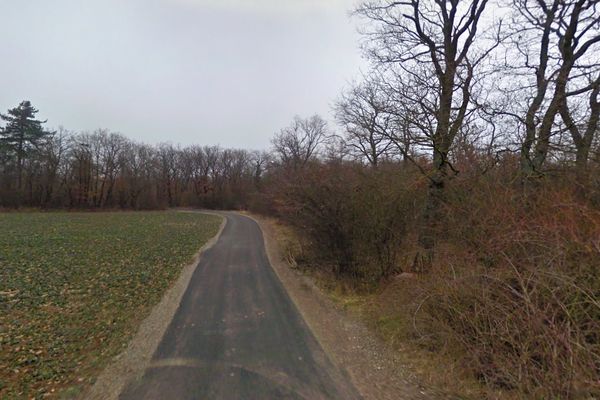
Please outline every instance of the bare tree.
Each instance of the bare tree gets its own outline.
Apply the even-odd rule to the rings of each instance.
[[[178,182],[177,180],[179,172],[177,168],[178,150],[172,144],[164,143],[158,146],[157,153],[160,177],[159,182],[160,188],[160,192],[166,194],[168,207],[173,207],[178,205]]]
[[[366,80],[362,83],[353,85],[349,90],[342,94],[334,109],[337,122],[343,126],[346,132],[345,139],[346,144],[359,156],[366,159],[368,163],[374,167],[378,165],[380,158],[388,155],[394,143],[390,139],[393,122],[393,117],[390,113],[390,105],[385,93],[382,89],[380,84],[371,80]]]
[[[520,66],[508,66],[512,76],[523,74],[522,70],[527,71],[534,77],[531,83],[521,83],[529,92],[525,116],[521,120],[525,128],[525,134],[521,148],[521,169],[525,176],[540,173],[551,148],[553,135],[557,130],[557,115],[561,116],[562,122],[570,133],[576,149],[576,164],[581,171],[585,170],[594,136],[597,130],[600,108],[598,104],[598,95],[600,88],[600,61],[595,51],[600,41],[600,14],[598,10],[599,0],[551,0],[514,0],[517,16],[513,25],[515,40],[511,49],[516,49],[521,58]],[[589,107],[580,108],[585,102]]]
[[[432,171],[428,175],[430,181],[428,198],[424,214],[423,229],[420,235],[420,243],[425,251],[425,257],[421,257],[424,266],[430,263],[435,243],[434,227],[441,218],[441,204],[445,185],[452,168],[448,157],[455,139],[472,110],[472,87],[476,68],[497,45],[498,39],[488,43],[474,44],[479,40],[478,31],[482,16],[489,0],[458,1],[418,0],[395,1],[389,0],[366,1],[355,11],[373,24],[363,33],[368,41],[366,48],[368,56],[381,69],[395,69],[401,86],[398,91],[411,108],[418,109],[425,118],[412,120],[415,129],[422,133],[432,151]]]
[[[187,176],[186,180],[190,186],[198,202],[209,192],[209,171],[208,158],[204,150],[201,146],[192,146],[184,149],[181,158],[182,166]]]
[[[74,134],[59,126],[59,129],[46,139],[46,143],[40,148],[40,154],[44,164],[44,169],[43,178],[40,183],[42,190],[40,200],[40,204],[43,208],[50,204],[57,188],[60,183],[59,178],[65,174],[64,166],[71,143],[70,137]]]
[[[282,129],[272,140],[273,149],[283,164],[294,169],[302,168],[315,156],[320,145],[324,143],[327,138],[327,123],[321,116],[315,115],[306,119],[296,116],[290,126]]]
[[[135,209],[156,207],[152,193],[153,184],[156,176],[155,149],[147,145],[132,142],[128,142],[121,154],[121,170],[123,182],[123,186],[120,194],[122,207]]]
[[[261,183],[264,175],[272,158],[269,152],[265,151],[253,151],[250,155],[250,159],[251,161],[255,187],[260,189]]]
[[[26,205],[36,207],[56,207],[103,208],[119,206],[123,208],[152,209],[168,206],[193,206],[223,208],[245,208],[256,191],[271,155],[265,153],[253,153],[243,150],[195,146],[180,148],[167,143],[153,146],[136,143],[122,136],[100,128],[92,133],[73,133],[61,128],[55,133],[49,134],[38,140],[36,151],[31,151],[22,163],[23,195],[18,198],[10,195],[14,190],[14,165],[0,164],[0,206]],[[4,161],[4,153],[0,150],[0,161]]]
[[[69,202],[69,207],[85,207],[89,205],[93,172],[93,160],[89,142],[89,134],[78,134],[73,139],[73,144],[69,156],[70,161],[68,190]]]

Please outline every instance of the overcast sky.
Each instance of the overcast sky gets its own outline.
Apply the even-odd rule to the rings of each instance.
[[[266,148],[273,133],[287,124],[295,114],[306,116],[317,112],[329,118],[331,105],[342,88],[365,68],[360,56],[355,21],[347,15],[355,0],[38,0],[18,1],[0,0],[2,20],[0,24],[0,108],[2,112],[26,99],[31,100],[50,127],[62,126],[71,130],[82,131],[106,128],[147,143],[170,142],[184,144],[220,144],[227,147]]]

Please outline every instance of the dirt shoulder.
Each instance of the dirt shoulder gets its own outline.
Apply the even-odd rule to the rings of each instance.
[[[448,397],[425,388],[396,351],[377,337],[367,326],[356,317],[344,311],[316,286],[310,278],[293,269],[285,259],[279,246],[277,228],[275,220],[251,214],[246,214],[256,220],[262,228],[266,248],[271,264],[299,310],[322,346],[336,364],[346,370],[357,388],[366,400],[433,399],[440,399]]]
[[[178,279],[165,294],[159,304],[154,307],[148,317],[143,321],[134,337],[124,351],[115,358],[114,362],[103,371],[89,391],[83,395],[81,399],[98,400],[116,400],[123,389],[128,382],[141,376],[148,365],[155,350],[164,334],[176,311],[186,290],[197,265],[203,253],[217,242],[226,224],[226,218],[224,218],[217,234],[211,239],[196,253],[192,262],[184,267]]]

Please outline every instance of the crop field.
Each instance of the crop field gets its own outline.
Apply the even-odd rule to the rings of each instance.
[[[143,319],[199,248],[217,233],[221,220],[218,216],[189,213],[165,212],[99,212],[95,213],[0,213],[0,398],[57,398],[74,396],[91,383],[107,362],[124,348]]]

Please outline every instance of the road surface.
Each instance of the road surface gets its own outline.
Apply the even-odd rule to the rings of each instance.
[[[308,400],[329,399],[351,400],[360,398],[346,374],[335,367],[324,352],[307,326],[271,267],[266,255],[261,229],[252,219],[233,213],[226,213],[227,223],[217,243],[202,256],[178,309],[143,376],[139,380],[129,383],[121,394],[119,399],[229,399],[304,399]]]

